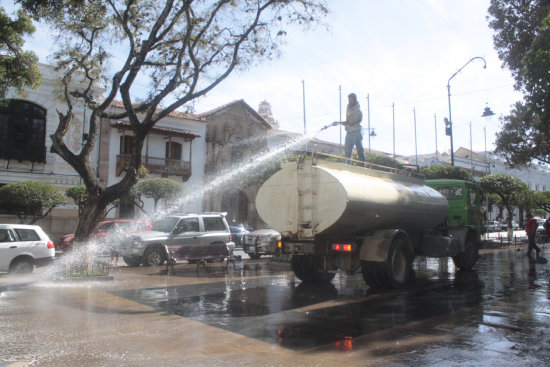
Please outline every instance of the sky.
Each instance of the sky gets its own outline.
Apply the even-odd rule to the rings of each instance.
[[[493,47],[492,34],[486,18],[490,0],[329,0],[330,15],[323,22],[329,27],[320,27],[306,32],[296,27],[287,28],[286,44],[282,46],[279,58],[233,74],[215,89],[195,103],[195,112],[202,113],[233,101],[242,99],[256,110],[262,101],[270,102],[273,115],[283,130],[304,133],[304,108],[307,133],[312,134],[327,124],[340,119],[340,109],[344,119],[348,93],[354,92],[358,97],[364,117],[362,125],[368,128],[368,116],[376,136],[370,139],[371,150],[394,153],[395,136],[395,155],[431,154],[437,151],[449,153],[450,139],[445,134],[443,118],[449,115],[447,85],[449,78],[472,58],[481,57],[486,60],[486,70],[481,59],[475,59],[450,81],[454,148],[473,146],[473,151],[494,150],[495,132],[500,130],[499,116],[509,115],[511,106],[522,97],[513,87],[514,82],[509,71],[504,69]],[[25,45],[39,55],[40,61],[46,63],[50,40],[47,33],[38,31]],[[344,139],[345,131],[341,137],[339,127],[331,127],[316,137],[337,143]],[[490,118],[482,118],[481,114],[487,105],[496,115]],[[366,151],[370,148],[366,133],[363,142]]]
[[[500,129],[499,116],[509,114],[512,104],[521,99],[521,95],[513,90],[514,82],[509,71],[502,68],[492,41],[493,31],[488,27],[487,16],[488,0],[347,0],[329,2],[331,13],[325,21],[331,29],[320,28],[306,33],[296,30],[290,30],[280,58],[256,68],[234,74],[219,87],[196,104],[197,110],[202,112],[237,99],[243,99],[255,110],[264,99],[271,104],[273,114],[282,129],[297,132],[304,132],[304,94],[305,100],[306,129],[309,134],[333,121],[340,120],[340,87],[343,117],[347,101],[347,95],[352,92],[357,94],[364,117],[362,127],[367,127],[368,103],[370,107],[370,125],[377,135],[371,138],[371,149],[393,153],[393,103],[395,114],[395,154],[400,155],[429,154],[435,152],[437,127],[437,149],[442,152],[450,150],[450,139],[445,134],[443,118],[449,115],[447,83],[450,77],[473,57],[484,57],[488,66],[484,69],[482,60],[474,60],[450,81],[454,148],[470,148],[470,123],[472,132],[472,147],[474,151],[494,150],[495,133]],[[339,127],[332,127],[316,137],[340,143]],[[480,116],[487,105],[496,115],[489,119]],[[368,150],[368,137],[364,135],[363,146]],[[414,117],[416,113],[416,145],[415,140]]]

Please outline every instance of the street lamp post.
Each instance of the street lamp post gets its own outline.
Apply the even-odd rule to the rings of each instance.
[[[452,125],[453,125],[451,113],[451,102],[450,81],[459,73],[471,62],[477,59],[481,59],[484,63],[484,70],[486,67],[486,60],[482,57],[473,57],[450,77],[448,81],[447,87],[448,91],[448,96],[449,118],[450,141],[451,147],[451,165],[454,166],[454,155],[453,138],[453,134]]]

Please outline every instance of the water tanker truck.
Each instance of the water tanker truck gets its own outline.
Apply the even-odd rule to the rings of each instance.
[[[360,269],[366,283],[373,288],[398,288],[407,285],[413,275],[412,264],[415,256],[440,257],[451,257],[458,269],[470,269],[476,264],[481,231],[480,194],[475,184],[458,180],[441,180],[431,183],[410,173],[386,168],[382,170],[342,163],[314,156],[282,164],[282,168],[261,186],[256,197],[256,206],[259,214],[266,223],[282,235],[280,246],[282,253],[292,255],[291,266],[296,276],[304,282],[330,282],[338,270],[351,274]]]

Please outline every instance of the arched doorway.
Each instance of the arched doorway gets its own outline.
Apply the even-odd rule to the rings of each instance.
[[[239,190],[234,189],[225,191],[222,195],[221,208],[221,212],[227,212],[227,220],[229,225],[239,225],[244,223],[246,224],[248,220],[248,200],[245,194]]]

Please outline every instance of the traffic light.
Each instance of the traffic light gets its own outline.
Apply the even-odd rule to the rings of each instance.
[[[445,126],[446,137],[447,136],[452,136],[452,132],[451,123],[448,119],[448,118],[445,117],[444,120],[446,128]]]

